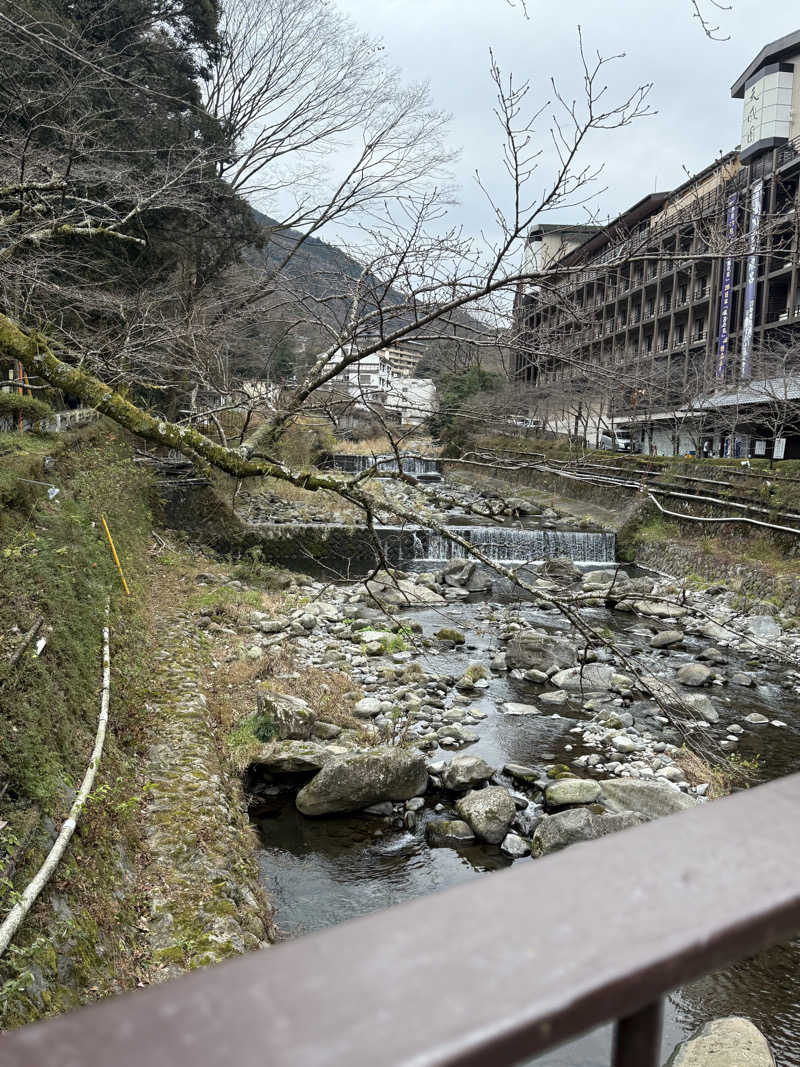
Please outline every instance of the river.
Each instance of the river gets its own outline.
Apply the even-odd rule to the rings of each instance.
[[[261,842],[260,862],[264,883],[275,905],[277,924],[284,937],[295,937],[502,869],[513,862],[492,845],[475,845],[459,849],[428,847],[423,829],[439,798],[429,794],[418,826],[411,832],[393,822],[361,814],[310,820],[297,813],[291,795],[282,794],[254,820]],[[671,995],[666,1009],[663,1050],[665,1059],[676,1043],[709,1019],[730,1014],[748,1015],[764,1032],[780,1065],[800,1064],[800,942],[770,950]],[[534,702],[543,687],[492,672],[488,688],[476,693],[472,703],[487,715],[480,725],[480,740],[464,751],[481,756],[495,768],[512,761],[535,767],[543,773],[549,763],[569,763],[584,752],[580,737],[569,730],[588,716],[576,704],[552,714],[519,718],[503,715],[497,708],[504,701]],[[747,670],[756,684],[748,689],[730,687],[714,694],[724,720],[739,722],[753,710],[787,722],[785,729],[746,728],[737,750],[743,758],[759,757],[766,777],[772,778],[800,770],[800,696],[788,685],[779,664],[764,662],[758,666],[731,652],[725,671]],[[458,627],[467,639],[462,649],[421,654],[419,663],[431,673],[459,676],[470,662],[485,662],[500,649],[488,604],[474,597],[472,602],[403,612],[405,619],[420,623],[426,634],[445,626]],[[710,641],[689,636],[680,651],[655,652],[634,616],[592,606],[583,612],[596,625],[612,632],[619,646],[653,669],[690,660]],[[610,1026],[535,1059],[535,1064],[550,1067],[607,1067],[610,1053]],[[520,619],[554,631],[567,626],[560,616],[522,601]],[[431,569],[442,564],[438,562],[413,561],[408,567]],[[518,599],[492,593],[492,605]],[[535,913],[532,909],[530,933],[535,937]]]

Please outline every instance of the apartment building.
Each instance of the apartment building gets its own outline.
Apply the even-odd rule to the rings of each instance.
[[[579,420],[591,433],[612,422],[662,422],[679,410],[683,418],[699,396],[730,394],[758,377],[773,379],[793,358],[793,348],[800,339],[800,295],[798,271],[798,180],[800,176],[800,30],[765,46],[732,86],[731,96],[742,101],[742,143],[676,189],[649,194],[603,227],[539,226],[528,236],[525,255],[528,268],[549,272],[542,284],[520,286],[515,304],[517,346],[514,363],[518,379],[531,384],[535,415],[570,433]]]

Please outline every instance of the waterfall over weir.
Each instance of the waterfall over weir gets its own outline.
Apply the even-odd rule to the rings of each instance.
[[[516,564],[560,557],[567,557],[576,562],[614,563],[616,556],[616,535],[612,533],[565,530],[467,526],[447,528],[473,545],[492,561]],[[421,528],[413,531],[414,559],[440,562],[467,557],[468,553],[463,547],[434,532]]]
[[[357,474],[377,464],[378,471],[397,472],[397,458],[390,454],[374,456],[370,455],[341,453],[332,455],[329,464],[332,468],[346,473]],[[401,454],[402,468],[403,472],[417,477],[430,479],[441,478],[441,463],[438,459],[418,456]]]

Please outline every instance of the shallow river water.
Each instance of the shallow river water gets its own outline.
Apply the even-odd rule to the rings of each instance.
[[[512,862],[496,847],[482,844],[460,849],[428,847],[423,828],[438,797],[427,797],[422,820],[413,833],[366,815],[309,820],[298,813],[290,796],[276,802],[273,810],[254,819],[262,846],[260,861],[264,883],[275,905],[277,925],[285,937],[295,937],[502,869]],[[674,993],[667,1004],[663,1048],[664,1060],[677,1042],[711,1018],[733,1014],[748,1015],[766,1034],[780,1067],[800,1066],[800,941],[768,951]],[[488,713],[479,726],[480,740],[462,751],[482,756],[492,767],[515,761],[542,769],[553,762],[569,763],[583,752],[580,735],[569,734],[570,727],[588,718],[577,701],[552,716],[508,717],[495,707],[506,700],[535,702],[543,687],[492,674],[489,688],[475,694],[472,704]],[[800,770],[800,696],[785,682],[780,665],[768,664],[756,669],[732,652],[724,671],[748,670],[757,682],[752,689],[728,686],[713,693],[723,721],[740,722],[753,710],[787,722],[785,728],[747,726],[738,749],[743,758],[758,756],[769,778]],[[447,624],[461,629],[467,638],[463,650],[421,655],[420,664],[431,673],[460,675],[470,662],[488,662],[490,650],[501,650],[489,624],[481,619],[483,604],[458,604],[436,609],[406,611],[404,617],[419,621],[427,635]],[[647,637],[635,633],[642,620],[595,607],[585,612],[594,624],[612,629],[619,646],[632,651],[656,673],[669,673],[710,642],[689,636],[680,652],[657,653],[648,648]],[[610,1052],[610,1027],[605,1027],[534,1060],[545,1067],[608,1067]],[[566,627],[558,615],[529,606],[523,616],[535,625],[555,630]],[[535,937],[535,911],[532,907],[530,931]]]

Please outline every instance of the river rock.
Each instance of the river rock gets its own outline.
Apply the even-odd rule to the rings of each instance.
[[[730,679],[731,684],[746,687],[750,687],[754,684],[751,676],[742,672],[735,672]]]
[[[461,725],[457,723],[450,723],[438,729],[436,732],[441,744],[457,747],[474,743],[479,740],[479,734],[474,730],[469,727]]]
[[[766,615],[761,616],[749,616],[743,620],[744,629],[754,636],[766,640],[771,640],[781,636],[783,631],[779,623],[773,617]]]
[[[562,581],[573,581],[581,578],[582,573],[579,567],[568,557],[555,557],[545,561],[540,569],[539,573],[547,577],[556,579]]]
[[[684,635],[680,630],[663,630],[653,636],[650,641],[650,647],[657,649],[667,648],[682,643]]]
[[[506,702],[501,705],[501,709],[504,714],[511,716],[518,716],[535,715],[540,714],[539,710],[535,705],[517,702]]]
[[[534,669],[547,673],[553,669],[571,667],[576,661],[575,649],[571,642],[561,637],[531,632],[522,632],[514,637],[509,643],[506,654],[506,662],[509,669],[529,670]]]
[[[342,727],[335,724],[319,720],[313,724],[312,737],[322,740],[332,740],[339,736],[342,732]]]
[[[453,560],[446,564],[439,573],[439,582],[452,587],[464,589],[470,592],[485,592],[492,588],[492,578],[482,570],[475,561]]]
[[[733,635],[731,630],[724,627],[714,620],[707,620],[700,625],[697,632],[714,642],[725,641],[729,641]]]
[[[258,712],[267,716],[274,725],[277,737],[282,740],[306,740],[310,738],[316,721],[316,715],[304,700],[290,695],[259,691],[257,695]]]
[[[333,756],[324,745],[310,741],[288,740],[286,741],[276,741],[265,745],[250,761],[250,770],[285,774],[306,773],[320,770]]]
[[[445,603],[445,598],[438,592],[421,583],[417,583],[407,579],[392,579],[384,580],[372,579],[365,583],[366,595],[371,601],[373,599],[382,605],[404,607],[411,605],[439,605]]]
[[[584,807],[577,807],[543,818],[538,825],[532,839],[532,854],[537,857],[559,850],[574,843],[594,840],[609,834],[638,825],[643,821],[640,816],[631,812],[604,814],[597,814]]]
[[[511,762],[504,765],[503,772],[516,780],[528,783],[533,783],[537,781],[540,776],[538,771],[535,768]]]
[[[467,822],[455,819],[431,819],[425,827],[426,840],[430,846],[444,846],[471,843],[475,841],[475,835]]]
[[[692,687],[700,687],[706,684],[711,680],[713,673],[710,668],[701,663],[693,662],[682,665],[676,672],[676,680],[682,685]]]
[[[653,781],[645,781],[628,778],[616,778],[599,781],[600,801],[612,812],[633,812],[647,820],[651,820],[682,811],[696,806],[698,801],[667,784]]]
[[[301,813],[308,816],[358,810],[386,800],[403,801],[424,792],[427,786],[428,774],[423,754],[417,750],[403,747],[381,746],[366,751],[349,753],[329,759],[318,773],[297,795],[296,806]]]
[[[516,808],[513,800],[507,790],[502,787],[496,786],[472,791],[458,801],[456,806],[459,815],[469,823],[478,838],[492,844],[499,844],[503,841],[516,814]]]
[[[745,721],[752,724],[757,724],[759,725],[768,723],[769,719],[761,713],[754,712],[745,716]]]
[[[700,693],[694,693],[690,694],[682,694],[680,700],[687,708],[710,724],[714,724],[718,722],[720,717],[718,712],[710,698],[706,694]]]
[[[554,690],[539,694],[539,700],[543,703],[553,706],[562,706],[566,704],[569,698],[565,690]]]
[[[630,578],[624,571],[613,569],[606,569],[587,572],[583,575],[582,583],[585,590],[605,588],[611,585],[626,586],[630,585]]]
[[[714,1020],[706,1024],[693,1038],[678,1045],[664,1067],[775,1067],[775,1061],[764,1036],[751,1021],[745,1018],[733,1016]]]
[[[381,701],[373,697],[365,697],[358,701],[353,708],[353,714],[357,717],[363,719],[370,719],[375,717],[381,713]]]
[[[597,802],[601,796],[601,788],[598,782],[588,779],[562,779],[548,786],[545,792],[545,802],[548,810],[577,805],[590,804]]]
[[[681,618],[687,614],[687,609],[678,605],[665,603],[654,600],[635,600],[633,603],[634,610],[643,615],[655,618]]]
[[[494,774],[494,770],[481,757],[465,755],[457,755],[444,768],[441,774],[443,787],[452,791],[462,791],[470,789],[488,780]]]
[[[506,835],[501,844],[501,851],[513,858],[521,858],[529,854],[530,850],[530,845],[522,836],[512,832]]]
[[[551,680],[552,684],[563,690],[572,691],[606,691],[614,685],[615,677],[620,677],[612,665],[591,663],[579,667],[573,667],[559,672],[552,676]],[[629,685],[632,680],[626,679]]]

